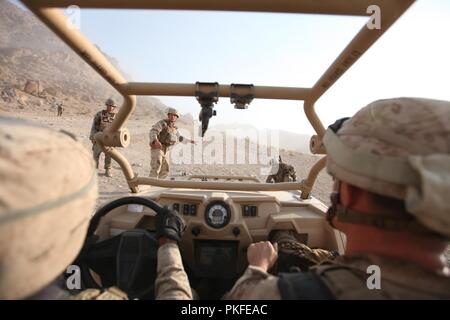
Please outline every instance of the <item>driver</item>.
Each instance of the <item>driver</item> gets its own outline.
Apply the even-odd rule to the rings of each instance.
[[[59,299],[68,297],[67,291],[63,290],[65,283],[58,278],[74,260],[83,244],[88,226],[91,213],[94,209],[97,197],[97,177],[92,156],[80,143],[66,133],[60,132],[23,120],[0,116],[0,275],[0,299]]]
[[[119,300],[127,299],[127,295],[116,287],[108,288],[104,290],[92,289],[85,290],[74,297],[70,296],[66,282],[61,275],[66,272],[79,253],[85,239],[91,217],[98,195],[95,165],[91,155],[82,144],[69,134],[61,132],[23,120],[0,116],[0,212],[0,300],[9,299],[74,299]],[[182,264],[177,244],[184,230],[184,220],[174,211],[164,208],[156,217],[156,237],[159,243],[156,288],[156,298],[161,299],[192,299],[192,292]],[[29,161],[29,155],[33,155],[33,162]]]

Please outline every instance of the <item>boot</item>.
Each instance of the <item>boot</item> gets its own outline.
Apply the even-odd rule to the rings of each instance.
[[[105,172],[105,176],[108,177],[112,177],[111,169],[106,169]]]

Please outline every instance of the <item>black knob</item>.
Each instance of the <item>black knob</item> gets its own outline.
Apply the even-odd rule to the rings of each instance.
[[[200,227],[196,226],[197,227],[193,227],[191,231],[192,235],[197,236],[200,234]]]
[[[232,231],[235,237],[236,236],[237,237],[240,233],[240,229],[237,227],[233,228],[233,231]]]

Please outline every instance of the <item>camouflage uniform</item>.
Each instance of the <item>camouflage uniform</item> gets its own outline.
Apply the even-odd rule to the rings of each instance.
[[[192,291],[190,287],[188,278],[184,269],[178,245],[174,243],[167,243],[158,248],[157,269],[157,277],[155,283],[155,295],[157,300],[192,300],[193,296]]]
[[[158,248],[157,265],[157,276],[155,282],[155,298],[158,300],[192,300],[193,296],[187,275],[184,269],[180,253],[177,244],[173,243],[166,243]],[[71,298],[75,300],[127,300],[128,298],[126,294],[116,287],[112,287],[105,290],[93,289],[87,289]]]
[[[378,220],[364,219],[364,215],[355,210],[345,211],[346,215],[356,219],[349,223],[366,224],[385,229],[388,221],[398,222],[399,228],[415,228],[421,226],[428,231],[429,236],[450,238],[450,211],[448,198],[450,184],[450,103],[436,100],[401,98],[396,99],[376,101],[361,110],[335,133],[328,128],[324,141],[328,156],[327,168],[332,175],[340,180],[378,194],[403,200],[409,217],[403,217],[401,213],[391,217],[378,217]],[[286,296],[286,289],[296,278],[304,281],[297,283],[297,297],[308,299],[312,299],[310,281],[304,279],[314,279],[324,287],[330,299],[450,299],[450,279],[444,271],[434,272],[422,268],[415,263],[379,255],[362,254],[358,256],[342,256],[312,268],[310,272],[299,275],[293,274],[283,274],[278,277],[273,276],[258,267],[250,266],[227,295],[227,299],[279,299]],[[381,271],[381,290],[370,290],[367,286],[367,268],[371,265],[378,265]],[[339,214],[338,207],[337,220],[344,222]],[[386,224],[378,224],[382,219]]]
[[[61,116],[62,116],[63,110],[62,104],[58,104],[57,110],[58,112],[58,114],[56,115]]]
[[[436,100],[403,98],[375,102],[360,111],[335,134],[328,130],[324,138],[324,142],[328,155],[327,168],[336,178],[369,191],[403,200],[409,214],[408,218],[427,229],[430,237],[440,236],[444,239],[450,239],[450,221],[448,196],[450,189],[450,103]],[[309,272],[282,274],[276,277],[255,266],[249,266],[230,292],[225,295],[224,299],[282,299],[293,295],[286,288],[295,289],[298,299],[348,299],[450,299],[450,279],[443,269],[437,272],[424,269],[415,263],[386,256],[370,254],[361,254],[350,256],[341,256],[311,268]],[[381,271],[381,289],[375,290],[368,289],[368,268],[372,265],[379,266]],[[311,288],[312,278],[317,290],[320,283],[321,293],[318,297]],[[363,219],[352,223],[363,224],[371,224]],[[396,222],[401,222],[402,214],[398,213]],[[376,223],[375,227],[384,229],[385,225]],[[389,221],[386,217],[378,218],[377,223],[382,219]],[[295,287],[289,287],[290,283],[295,283]],[[404,229],[410,224],[404,224]]]
[[[292,270],[292,268],[299,269],[303,271],[308,271],[311,266],[319,264],[330,259],[334,259],[339,253],[321,249],[313,249],[302,243],[295,238],[293,231],[287,230],[278,230],[271,237],[271,243],[277,243],[278,247],[278,258],[276,263],[272,270],[272,273],[284,272],[288,272]]]
[[[163,179],[167,177],[169,173],[170,169],[170,150],[177,142],[181,142],[185,139],[178,133],[178,128],[167,119],[163,119],[154,124],[151,130],[149,135],[150,139],[150,143],[152,143],[157,139],[163,145],[162,149],[154,148],[156,147],[151,146],[151,150],[150,177],[158,178],[159,179]]]
[[[72,300],[128,300],[127,294],[120,290],[120,289],[116,287],[112,287],[104,290],[96,289],[91,288],[84,290],[78,294],[72,297],[69,298]]]
[[[95,116],[92,125],[90,133],[90,137],[91,141],[94,141],[92,148],[94,159],[96,163],[97,169],[99,162],[99,157],[103,151],[99,145],[95,142],[94,137],[96,133],[101,132],[114,120],[116,113],[114,112],[107,112],[107,110],[100,110]],[[104,169],[108,170],[111,169],[111,156],[105,153],[105,160]]]
[[[266,182],[266,183],[270,183],[274,182],[276,183],[285,182],[296,181],[296,173],[294,167],[285,163],[281,162],[278,165],[278,171],[274,174],[268,176]]]
[[[334,299],[450,299],[450,278],[426,271],[416,265],[399,260],[375,255],[362,255],[355,257],[338,257],[334,260],[312,268],[309,273],[318,276],[326,286]],[[282,293],[279,286],[280,278],[272,275],[255,266],[249,266],[242,277],[238,280],[234,287],[225,295],[224,299],[242,299],[257,300],[264,299],[277,300],[282,298]],[[370,290],[367,286],[367,279],[370,275],[366,271],[369,265],[378,265],[381,269],[381,290]],[[308,292],[304,292],[305,298],[309,299]]]
[[[26,298],[47,299],[65,298],[60,289],[61,284],[66,285],[65,280],[58,284],[53,283],[75,259],[83,245],[91,216],[98,196],[97,177],[91,153],[79,142],[75,141],[72,135],[58,131],[27,121],[0,116],[0,175],[2,179],[0,186],[0,299],[22,299]],[[33,165],[29,165],[29,154],[33,154]]]

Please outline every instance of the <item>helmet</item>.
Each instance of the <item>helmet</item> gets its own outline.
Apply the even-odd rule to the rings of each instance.
[[[117,106],[113,99],[112,98],[108,98],[105,102],[105,105],[110,106],[116,107]]]
[[[0,174],[2,181],[0,188],[0,299],[17,299],[29,297],[44,288],[65,271],[69,264],[76,258],[85,238],[91,213],[94,209],[97,196],[97,177],[93,159],[90,153],[82,144],[66,133],[60,132],[22,120],[0,117]],[[33,154],[33,161],[30,163],[29,154]]]
[[[450,203],[447,198],[450,192],[450,102],[437,100],[413,98],[398,98],[375,101],[359,111],[352,118],[329,127],[323,139],[327,154],[327,171],[338,179],[371,192],[404,201],[406,210],[415,217],[417,221],[429,229],[450,238]]]
[[[177,116],[179,119],[180,115],[178,111],[177,110],[177,109],[170,107],[169,107],[167,111],[167,114],[173,114]]]

